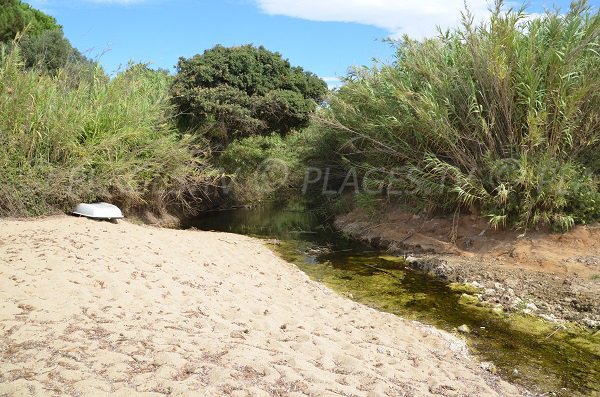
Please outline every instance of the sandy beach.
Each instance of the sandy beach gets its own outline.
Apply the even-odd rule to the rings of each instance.
[[[479,363],[468,355],[464,342],[448,333],[363,306],[333,293],[272,253],[261,241],[238,235],[196,231],[171,230],[135,225],[125,221],[115,224],[64,216],[33,220],[0,220],[0,396],[61,395],[84,396],[306,396],[521,396],[520,390],[480,368]]]

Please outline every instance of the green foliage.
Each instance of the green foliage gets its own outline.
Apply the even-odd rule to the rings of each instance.
[[[14,39],[18,32],[23,32],[27,27],[30,34],[35,35],[47,30],[62,30],[61,26],[57,24],[56,20],[52,17],[23,3],[19,0],[0,0],[0,42],[8,42]]]
[[[295,144],[302,133],[292,133],[285,137],[275,134],[267,136],[252,136],[236,140],[227,146],[220,156],[218,163],[229,176],[227,182],[227,190],[229,200],[239,203],[252,203],[286,193],[290,186],[298,185],[301,163],[300,152]]]
[[[576,223],[600,218],[598,173],[600,114],[600,19],[598,14],[592,14],[585,2],[574,3],[567,14],[549,12],[539,18],[528,19],[522,10],[501,11],[502,3],[498,2],[488,23],[475,25],[467,12],[461,28],[440,34],[437,38],[417,42],[406,37],[397,47],[396,61],[390,65],[353,70],[346,83],[330,101],[330,115],[321,118],[321,128],[347,138],[345,159],[363,170],[392,170],[402,179],[402,201],[451,212],[461,206],[490,217],[494,225],[513,225],[524,229],[543,224],[564,230]]]
[[[80,64],[83,66],[93,67],[93,63],[86,58],[76,49],[72,47],[70,43],[64,36],[62,30],[45,30],[36,35],[26,34],[20,41],[20,47],[26,68],[35,68],[39,71],[47,73],[53,73],[65,67],[69,64],[73,65]]]
[[[188,128],[202,128],[212,140],[226,144],[237,138],[253,135],[268,135],[274,132],[284,134],[295,128],[307,126],[311,115],[327,90],[326,84],[317,76],[298,67],[294,67],[278,53],[271,52],[262,47],[257,48],[250,45],[228,48],[219,45],[189,59],[181,58],[178,64],[178,72],[172,87],[173,100],[179,110],[181,124]]]
[[[0,46],[11,46],[13,40],[19,41],[21,56],[27,68],[32,68],[45,73],[54,73],[60,69],[69,68],[75,77],[78,73],[79,69],[86,68],[90,69],[95,67],[94,63],[86,58],[76,49],[71,44],[64,36],[61,26],[57,24],[54,18],[17,0],[2,0],[4,4],[0,10]]]
[[[0,167],[3,171],[0,175],[0,216],[36,215],[70,210],[73,204],[82,201],[106,200],[121,205],[125,210],[142,209],[159,210],[171,203],[182,203],[187,191],[198,185],[203,175],[198,167],[203,161],[202,156],[193,156],[191,137],[180,136],[174,126],[168,92],[171,79],[163,73],[150,71],[143,66],[135,65],[109,80],[99,68],[92,75],[79,78],[79,83],[74,86],[72,77],[60,68],[54,76],[23,70],[18,46],[9,51],[0,53],[0,148]]]

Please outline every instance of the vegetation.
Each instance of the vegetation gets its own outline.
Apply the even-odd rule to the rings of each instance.
[[[462,27],[421,42],[405,38],[397,46],[396,60],[393,64],[353,70],[338,93],[331,98],[329,115],[320,119],[321,129],[345,137],[348,154],[342,158],[361,170],[367,186],[383,186],[385,191],[400,192],[395,198],[419,208],[448,212],[469,210],[487,216],[494,225],[513,225],[524,230],[541,224],[565,230],[576,222],[585,222],[600,219],[599,163],[600,99],[600,18],[591,12],[584,2],[573,3],[568,13],[549,12],[539,18],[528,19],[523,9],[504,12],[499,1],[489,21],[477,26],[466,12]],[[391,173],[394,177],[394,186],[383,178]]]
[[[323,97],[327,90],[325,82],[313,74],[298,67],[294,67],[278,53],[271,52],[262,47],[257,48],[250,45],[228,48],[219,45],[189,59],[180,58],[177,68],[178,72],[172,88],[173,100],[180,113],[180,123],[185,128],[201,129],[214,143],[226,144],[237,138],[255,135],[269,135],[273,132],[284,134],[295,128],[307,127],[309,121],[309,117]]]
[[[227,201],[231,203],[254,203],[277,196],[280,201],[295,195],[301,190],[307,153],[303,148],[310,150],[311,142],[315,142],[313,130],[294,131],[284,137],[276,133],[266,136],[257,135],[236,140],[227,146],[223,151],[220,157],[215,163],[222,168],[228,177],[224,184]]]
[[[90,69],[95,67],[95,63],[89,60],[76,49],[70,43],[64,36],[62,30],[45,30],[37,35],[27,34],[22,37],[20,41],[21,54],[24,61],[24,66],[29,69],[35,68],[39,71],[46,73],[55,73],[61,69],[72,68],[70,69],[86,68]]]
[[[135,65],[109,80],[99,67],[92,76],[80,79],[77,85],[73,86],[72,76],[60,69],[52,76],[32,70],[24,71],[18,45],[0,54],[0,145],[3,149],[0,153],[0,215],[38,215],[63,210],[70,211],[74,202],[104,200],[120,204],[124,210],[149,209],[159,211],[169,204],[185,202],[189,191],[195,190],[207,172],[203,165],[204,158],[195,151],[190,136],[181,136],[175,128],[168,93],[170,78],[166,74],[149,70],[142,65]]]
[[[16,37],[18,33],[25,31],[27,27],[30,34],[37,35],[47,30],[54,31],[61,31],[62,28],[53,17],[33,8],[19,0],[0,0],[0,42],[10,42]]]
[[[352,70],[343,86],[324,101],[327,85],[314,74],[293,66],[278,53],[250,45],[229,48],[217,46],[191,58],[180,58],[176,77],[137,64],[111,79],[73,48],[54,19],[16,0],[0,0],[0,39],[6,43],[16,37],[19,44],[0,45],[0,143],[7,149],[0,153],[0,161],[7,172],[0,176],[0,214],[39,214],[68,207],[76,201],[103,199],[115,201],[127,208],[161,208],[173,199],[211,197],[218,203],[246,203],[301,190],[307,165],[326,172],[329,185],[311,186],[315,189],[340,191],[350,169],[357,169],[363,186],[355,201],[375,211],[392,200],[415,209],[459,214],[468,211],[488,217],[493,225],[525,229],[546,225],[559,229],[600,219],[600,18],[582,2],[573,3],[568,13],[551,12],[530,20],[522,9],[505,12],[499,1],[488,22],[476,25],[467,11],[461,27],[418,42],[406,37],[398,44],[394,63]],[[209,185],[200,181],[213,177]]]
[[[61,27],[54,18],[17,0],[0,0],[1,7],[0,12],[0,45],[12,45],[12,41],[16,39],[20,42],[21,55],[26,68],[33,68],[46,73],[53,73],[59,70],[68,67],[77,69],[94,67],[94,63],[87,59],[65,38]]]

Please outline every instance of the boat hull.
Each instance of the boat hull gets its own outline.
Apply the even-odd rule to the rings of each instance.
[[[121,211],[117,206],[107,203],[102,202],[100,203],[82,203],[78,204],[72,212],[73,214],[96,219],[106,219],[110,220],[115,219],[120,219],[124,217]]]

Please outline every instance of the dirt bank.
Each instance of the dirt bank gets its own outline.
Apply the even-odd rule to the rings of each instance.
[[[413,267],[430,272],[446,280],[471,283],[480,290],[479,298],[491,304],[500,305],[506,310],[536,314],[551,321],[564,320],[576,321],[591,327],[600,327],[600,225],[578,226],[565,234],[533,231],[523,235],[510,231],[492,229],[486,221],[471,215],[457,218],[426,218],[410,214],[400,210],[391,211],[374,219],[358,209],[337,219],[336,226],[345,233],[379,247],[384,247],[395,253],[407,256]]]
[[[68,217],[28,221],[0,221],[0,396],[63,395],[159,396],[163,395],[306,396],[518,396],[523,392],[481,369],[479,364],[467,354],[464,342],[449,334],[369,308],[336,295],[272,253],[258,240],[232,234],[159,229],[126,223],[113,224]]]

